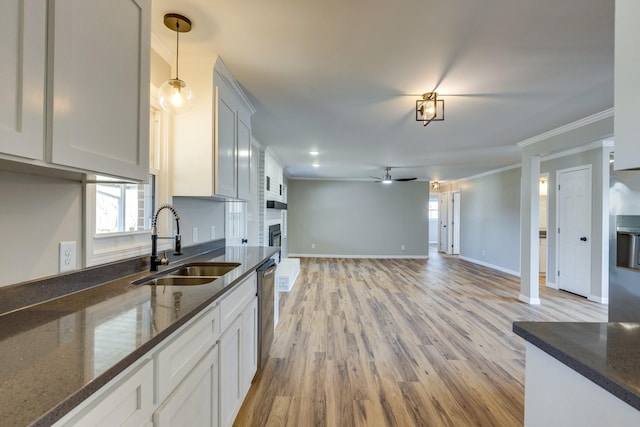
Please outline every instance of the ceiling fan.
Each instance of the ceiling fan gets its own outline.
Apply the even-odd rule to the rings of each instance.
[[[371,176],[371,178],[373,178],[377,180],[374,182],[380,182],[384,184],[389,184],[395,181],[401,182],[412,181],[417,179],[416,177],[402,178],[392,178],[390,173],[391,167],[384,167],[384,174],[382,178],[378,177]]]

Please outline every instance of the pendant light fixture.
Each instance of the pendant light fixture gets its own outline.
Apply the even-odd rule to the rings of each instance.
[[[166,111],[175,114],[179,114],[189,110],[193,106],[194,100],[194,96],[192,90],[185,82],[179,79],[179,34],[182,32],[188,32],[192,29],[192,24],[190,20],[182,15],[174,13],[169,13],[164,15],[164,23],[166,27],[176,32],[176,77],[166,81],[160,86],[158,96],[161,107]]]

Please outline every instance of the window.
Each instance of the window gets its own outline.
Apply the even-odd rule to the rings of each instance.
[[[428,204],[428,210],[429,220],[437,220],[438,218],[438,202],[437,200],[435,201],[429,201]]]
[[[155,175],[151,174],[149,178],[149,184],[105,183],[96,184],[95,190],[96,196],[96,222],[95,234],[131,232],[151,229],[152,216],[154,211],[155,189]]]
[[[156,207],[163,203],[169,202],[167,169],[168,129],[169,115],[161,110],[157,100],[152,98],[150,105],[150,116],[149,179],[147,184],[128,183],[105,177],[95,177],[95,182],[86,184],[86,230],[85,234],[86,252],[86,266],[92,266],[150,253],[150,237],[152,217]],[[159,233],[169,235],[170,224],[162,223]],[[159,249],[170,248],[170,242],[161,241]],[[152,87],[151,94],[158,93]]]

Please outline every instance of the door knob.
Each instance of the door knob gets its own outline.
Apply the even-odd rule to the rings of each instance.
[[[587,237],[584,236],[580,238],[580,241],[586,242],[587,241]]]

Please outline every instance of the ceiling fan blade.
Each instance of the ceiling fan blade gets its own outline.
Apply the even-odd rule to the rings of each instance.
[[[401,178],[393,179],[393,181],[398,181],[403,182],[412,181],[418,179],[415,177],[411,177],[413,178]]]
[[[369,177],[377,180],[380,180],[381,182],[382,178],[373,176],[371,176]]]

